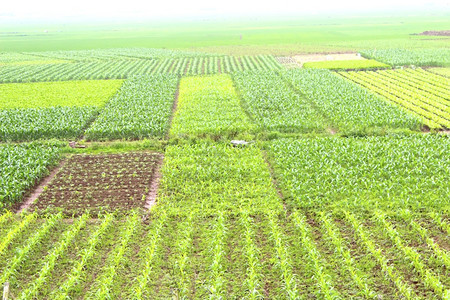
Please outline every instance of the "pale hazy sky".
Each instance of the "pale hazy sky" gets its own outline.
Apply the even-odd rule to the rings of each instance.
[[[397,11],[403,8],[423,10],[450,11],[450,0],[336,0],[313,0],[305,1],[293,0],[289,1],[283,0],[265,0],[253,1],[234,0],[222,1],[200,0],[160,0],[156,1],[146,0],[123,0],[117,1],[105,0],[4,0],[0,6],[0,19],[36,19],[49,20],[62,17],[115,18],[128,19],[126,18],[185,17],[229,15],[253,15],[261,14],[265,15],[294,14],[316,14],[320,12],[328,13],[335,12],[387,11]]]

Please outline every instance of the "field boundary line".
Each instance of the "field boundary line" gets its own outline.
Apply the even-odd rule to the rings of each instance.
[[[28,209],[34,202],[43,192],[45,187],[48,186],[58,173],[64,166],[65,165],[67,160],[63,159],[59,164],[59,165],[54,168],[48,175],[41,179],[37,186],[34,187],[30,194],[26,197],[24,199],[17,212],[19,214]]]
[[[152,179],[149,192],[146,197],[146,201],[143,207],[149,210],[156,204],[156,201],[158,194],[159,187],[162,176],[161,170],[164,162],[164,154],[161,154],[159,159],[155,167],[154,168]]]
[[[165,139],[168,140],[170,137],[170,133],[174,117],[178,107],[178,103],[180,86],[182,77],[180,75],[178,78],[178,81],[176,89],[174,96],[174,100],[172,106],[171,112],[167,128]]]

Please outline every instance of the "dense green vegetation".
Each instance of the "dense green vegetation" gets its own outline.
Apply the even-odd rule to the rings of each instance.
[[[126,81],[118,93],[106,106],[100,115],[86,132],[86,137],[91,140],[118,139],[141,139],[147,137],[161,137],[167,132],[178,80],[177,76],[171,75],[153,75],[151,76],[136,76]]]
[[[129,78],[135,75],[163,74],[190,75],[225,73],[247,70],[268,70],[281,68],[280,64],[271,55],[238,56],[210,55],[199,53],[153,49],[143,49],[126,48],[120,49],[73,51],[60,51],[28,54],[52,60],[64,59],[73,61],[70,64],[54,63],[50,61],[46,64],[29,64],[23,65],[18,62],[14,65],[5,66],[0,69],[0,82],[13,82],[57,81],[99,79],[122,79]],[[0,59],[4,56],[8,58],[9,54],[0,54]]]
[[[5,109],[0,110],[0,141],[31,141],[41,139],[49,139],[53,138],[66,139],[75,139],[81,136],[84,130],[88,125],[95,118],[98,113],[98,108],[94,107],[50,107],[48,108]]]
[[[2,209],[7,208],[12,204],[22,200],[22,196],[41,178],[48,173],[48,168],[58,162],[59,156],[58,148],[49,146],[44,146],[37,144],[29,144],[27,145],[0,145],[0,206]]]
[[[339,74],[382,96],[390,102],[398,105],[407,111],[415,114],[421,119],[423,124],[427,125],[430,129],[450,128],[450,93],[448,89],[450,83],[449,79],[418,69],[416,70],[408,70],[368,72],[341,72]]]
[[[386,68],[390,68],[390,66],[386,64],[371,59],[369,60],[356,60],[334,61],[330,61],[308,62],[303,64],[303,68],[317,68],[337,70],[372,69]]]
[[[233,78],[247,110],[254,121],[266,130],[284,132],[318,132],[323,131],[327,126],[327,122],[317,110],[315,110],[310,100],[297,92],[275,72],[271,71],[254,71],[250,72],[241,72],[233,74]]]
[[[21,108],[40,108],[60,106],[103,106],[116,92],[123,82],[122,80],[111,80],[105,81],[79,81],[57,82],[35,83],[9,84],[0,84],[0,109]]]
[[[324,114],[332,123],[336,127],[344,132],[363,132],[372,130],[377,128],[381,129],[392,128],[403,128],[418,129],[420,125],[420,120],[416,117],[400,110],[396,107],[387,103],[375,95],[352,83],[346,81],[327,70],[318,70],[310,69],[300,70],[292,69],[282,73],[282,76],[298,90],[314,102],[316,108]]]
[[[450,145],[448,137],[434,136],[398,136],[362,138],[325,138],[292,140],[284,139],[275,141],[270,144],[270,155],[274,161],[278,179],[283,189],[290,196],[289,205],[296,208],[304,208],[321,209],[325,207],[354,208],[369,210],[376,208],[387,210],[395,209],[430,210],[445,212],[450,208],[447,201],[450,195],[446,182],[449,175],[450,158],[446,154],[449,150]]]
[[[234,211],[244,210],[263,211],[277,210],[282,206],[274,188],[267,165],[258,147],[254,146],[239,148],[235,148],[229,145],[201,143],[197,145],[188,145],[170,146],[166,149],[164,165],[162,170],[163,176],[161,186],[160,204],[165,210],[174,211],[180,214],[195,210],[200,210],[204,213],[214,213],[219,210]]]
[[[229,75],[215,75],[206,77],[190,77],[182,78],[180,83],[179,90],[177,109],[174,115],[170,133],[172,137],[203,136],[210,136],[214,137],[227,136],[234,136],[247,133],[254,131],[255,127],[244,112],[240,105],[240,101],[234,88],[233,83]]]

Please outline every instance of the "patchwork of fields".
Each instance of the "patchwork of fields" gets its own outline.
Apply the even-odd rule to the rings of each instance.
[[[444,68],[428,69],[429,51],[367,51],[362,53],[376,60],[322,62],[302,68],[292,64],[286,68],[271,55],[234,57],[153,49],[112,49],[102,50],[19,53],[0,56],[0,284],[9,283],[10,295],[17,299],[413,299],[450,299],[450,188],[448,182],[450,175],[450,80]],[[423,65],[419,68],[396,68],[397,63]],[[246,141],[235,146],[230,140]]]

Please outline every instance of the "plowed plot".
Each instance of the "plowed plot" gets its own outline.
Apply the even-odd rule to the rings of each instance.
[[[158,160],[162,158],[159,154],[141,152],[132,153],[101,155],[75,155],[68,159],[64,166],[49,185],[30,208],[41,210],[49,208],[61,208],[68,214],[79,214],[86,211],[96,214],[100,211],[112,211],[118,209],[126,209],[144,206]]]

